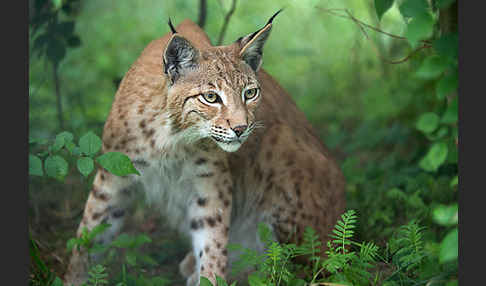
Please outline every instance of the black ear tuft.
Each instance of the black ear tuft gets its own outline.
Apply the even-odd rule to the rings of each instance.
[[[168,76],[172,84],[173,83],[182,76],[190,70],[196,68],[199,53],[197,49],[193,47],[191,43],[183,37],[176,34],[172,36],[168,43],[165,51],[163,57],[164,71]]]
[[[236,42],[240,44],[240,49],[239,56],[256,72],[260,67],[262,63],[263,47],[271,31],[272,23],[274,19],[283,9],[281,9],[272,16],[264,27],[251,34],[250,34],[243,38],[239,38]]]
[[[176,34],[177,32],[174,27],[171,21],[170,17],[169,16],[168,24],[173,34]]]
[[[267,23],[267,25],[272,23],[274,19],[279,13],[283,11],[283,8],[282,8],[276,12],[269,20]]]

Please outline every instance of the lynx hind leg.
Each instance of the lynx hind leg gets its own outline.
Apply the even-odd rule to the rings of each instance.
[[[96,175],[92,189],[85,205],[83,217],[77,231],[77,237],[80,237],[84,228],[91,230],[98,225],[102,223],[110,224],[109,228],[95,238],[95,243],[106,244],[110,243],[119,232],[124,222],[127,209],[133,200],[133,195],[129,188],[133,181],[128,177],[118,177],[103,170],[99,170]],[[78,251],[75,247],[73,251],[65,277],[65,285],[80,285],[86,281],[89,268],[92,263],[99,261],[101,257],[97,255],[88,254],[86,250],[82,248]]]

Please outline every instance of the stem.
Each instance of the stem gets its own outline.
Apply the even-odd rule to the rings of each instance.
[[[207,0],[200,0],[199,12],[199,16],[198,25],[202,28],[204,28],[206,22],[207,10]]]
[[[232,5],[230,9],[226,15],[225,18],[222,29],[221,30],[218,39],[217,45],[221,45],[223,41],[225,33],[226,33],[227,27],[230,19],[235,10],[237,0],[233,0],[232,3]]]
[[[53,68],[53,73],[55,85],[55,90],[57,109],[58,120],[60,127],[62,131],[64,128],[64,123],[62,113],[63,115],[60,88],[60,83],[58,73],[58,65],[54,63]]]

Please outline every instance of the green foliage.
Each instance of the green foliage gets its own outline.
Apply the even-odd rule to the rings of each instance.
[[[67,249],[70,253],[72,251],[75,246],[79,251],[82,247],[91,250],[94,244],[94,238],[105,231],[110,227],[110,224],[103,223],[96,226],[90,231],[86,228],[86,227],[82,229],[82,233],[80,237],[72,238],[67,242]]]
[[[394,2],[394,0],[375,0],[374,2],[377,15],[380,21],[384,13],[390,9]]]
[[[74,136],[69,132],[64,131],[58,134],[52,144],[44,146],[50,142],[33,139],[28,140],[32,149],[39,150],[35,154],[29,154],[29,175],[40,176],[44,175],[41,158],[45,158],[44,163],[45,174],[50,177],[63,181],[69,171],[69,162],[60,154],[70,157],[77,157],[76,165],[78,170],[84,177],[88,177],[95,168],[95,161],[102,167],[108,171],[118,176],[125,176],[131,174],[135,174],[140,175],[133,165],[129,157],[122,153],[118,152],[108,152],[98,156],[95,155],[101,150],[102,144],[102,140],[92,132],[85,133],[79,140],[79,146],[73,142]]]
[[[81,286],[94,286],[107,285],[109,280],[105,279],[109,276],[107,275],[109,274],[105,273],[106,269],[103,265],[98,264],[94,266],[88,272],[89,277],[87,283],[85,283]]]
[[[444,263],[452,261],[456,261],[458,257],[458,229],[457,227],[453,229],[445,236],[440,245],[439,262]]]
[[[127,156],[122,153],[118,152],[108,152],[96,158],[96,161],[107,170],[112,173],[118,176],[123,176],[129,174],[135,174],[140,175],[140,173],[135,169],[130,160]]]

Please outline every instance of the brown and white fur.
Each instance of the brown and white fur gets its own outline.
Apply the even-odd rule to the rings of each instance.
[[[180,265],[180,271],[187,279],[187,285],[199,285],[200,275],[215,281],[215,275],[228,278],[229,269],[234,258],[226,249],[227,243],[238,243],[248,248],[264,251],[257,234],[257,223],[264,222],[269,226],[275,238],[282,242],[300,242],[305,226],[315,228],[323,243],[345,205],[343,176],[340,169],[291,98],[275,80],[260,67],[263,47],[272,27],[273,17],[263,28],[227,46],[212,46],[206,34],[193,22],[186,20],[170,33],[150,43],[126,74],[119,87],[103,132],[103,152],[118,151],[128,155],[141,175],[118,177],[102,169],[97,172],[77,234],[85,227],[90,229],[104,221],[112,226],[97,239],[102,243],[108,243],[119,233],[135,190],[144,189],[148,202],[158,204],[173,227],[192,238],[192,250]],[[67,283],[78,285],[85,281],[90,261],[97,260],[82,250],[73,252],[65,279]],[[257,88],[259,92],[250,100],[245,99],[245,90]],[[203,94],[218,95],[218,101],[214,103],[206,101]]]

